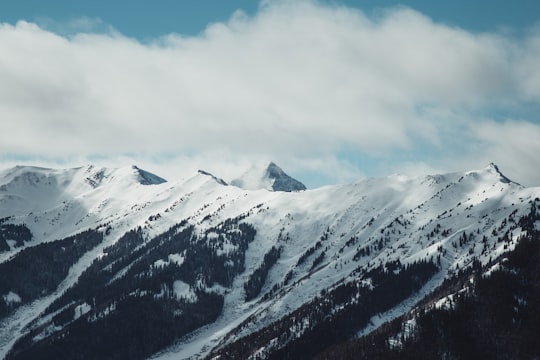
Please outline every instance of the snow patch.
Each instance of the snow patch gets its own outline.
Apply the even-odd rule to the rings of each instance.
[[[175,263],[179,266],[181,266],[185,260],[184,256],[183,256],[180,254],[170,254],[168,257],[170,262]]]
[[[34,337],[33,336],[33,341],[36,342],[40,341],[61,330],[62,330],[62,327],[60,326],[55,326],[53,322],[51,325],[47,326],[44,330]]]
[[[82,304],[77,306],[74,310],[74,320],[76,320],[87,313],[91,310],[91,306],[85,302],[85,303]]]
[[[175,295],[178,299],[182,299],[187,302],[194,303],[198,300],[197,296],[193,290],[190,285],[180,280],[176,280],[173,284],[173,288]]]
[[[3,299],[6,304],[9,305],[20,303],[21,303],[22,300],[19,295],[15,293],[10,291],[9,293],[3,296]]]
[[[417,318],[413,318],[408,320],[402,324],[402,331],[395,335],[395,336],[388,339],[387,342],[390,348],[395,349],[399,349],[403,346],[403,342],[411,338],[414,334],[415,329],[417,324],[416,319]]]
[[[502,269],[501,265],[498,263],[494,265],[489,269],[487,271],[483,273],[483,277],[485,278],[489,278],[492,274],[494,272],[498,271]]]
[[[165,266],[169,264],[169,262],[167,261],[161,260],[163,259],[159,259],[155,261],[153,265],[155,269],[156,268],[160,268]]]
[[[164,267],[173,263],[180,267],[184,262],[185,261],[185,257],[183,255],[179,254],[169,254],[167,260],[159,259],[154,262],[153,267],[156,268]]]

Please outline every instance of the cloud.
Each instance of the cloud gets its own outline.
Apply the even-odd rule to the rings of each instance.
[[[118,32],[114,27],[108,24],[98,17],[78,17],[70,19],[67,21],[58,21],[52,18],[46,17],[40,17],[36,19],[37,25],[44,30],[65,36],[71,36],[80,33],[92,33],[113,34]]]
[[[471,128],[472,133],[477,142],[476,146],[479,150],[477,156],[487,159],[496,159],[502,170],[513,180],[517,181],[529,186],[539,184],[532,182],[538,179],[538,166],[540,162],[537,155],[540,154],[540,125],[524,121],[515,121],[509,120],[501,123],[489,121],[473,124]]]
[[[113,31],[87,32],[82,26],[95,26],[97,20],[79,23],[80,32],[63,36],[25,21],[0,25],[0,114],[3,129],[0,133],[0,153],[23,157],[106,159],[127,157],[137,159],[179,159],[190,165],[194,159],[210,161],[209,168],[228,160],[239,165],[264,158],[289,163],[300,171],[302,162],[325,172],[327,181],[340,181],[344,178],[333,166],[338,166],[348,178],[363,171],[355,171],[351,162],[339,157],[348,152],[387,160],[397,153],[409,152],[418,154],[420,148],[441,149],[457,140],[451,135],[468,126],[475,130],[470,134],[485,153],[503,157],[503,153],[494,150],[494,138],[483,134],[497,127],[536,126],[527,121],[498,123],[474,116],[494,109],[502,115],[527,103],[540,102],[540,31],[533,30],[525,39],[511,39],[499,34],[478,34],[436,23],[418,12],[402,7],[389,9],[377,17],[369,17],[360,10],[311,2],[265,1],[253,17],[237,11],[227,23],[211,24],[200,36],[193,37],[171,34],[144,44]],[[435,159],[418,159],[418,163],[433,168]],[[526,153],[535,149],[532,139],[520,151]],[[527,179],[540,184],[540,176],[527,173]],[[518,135],[531,139],[534,133],[523,132]],[[323,167],[331,162],[330,171]]]

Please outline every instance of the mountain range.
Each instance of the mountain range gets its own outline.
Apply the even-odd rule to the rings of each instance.
[[[169,181],[134,166],[115,169],[92,166],[61,170],[19,166],[0,172],[0,356],[10,359],[63,358],[106,359],[253,359],[358,358],[420,358],[477,358],[490,353],[495,358],[533,358],[540,355],[538,323],[540,319],[540,246],[540,187],[525,187],[508,179],[495,164],[474,171],[415,177],[396,175],[309,190],[272,162],[228,182],[204,170],[178,181]]]

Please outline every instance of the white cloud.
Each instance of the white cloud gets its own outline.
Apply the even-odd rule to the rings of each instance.
[[[54,33],[69,36],[79,33],[96,33],[111,34],[118,33],[118,31],[98,17],[76,17],[63,22],[47,17],[40,17],[36,19],[37,25],[41,28]]]
[[[340,159],[338,154],[349,151],[376,157],[414,150],[419,141],[433,147],[444,147],[449,140],[448,135],[465,126],[459,118],[475,119],[471,115],[492,107],[517,106],[524,102],[540,102],[540,31],[534,31],[524,40],[513,40],[497,34],[475,34],[436,23],[419,13],[405,8],[395,8],[374,19],[347,7],[325,6],[309,1],[291,2],[267,1],[253,18],[237,11],[228,22],[210,25],[199,37],[188,37],[172,34],[146,45],[113,32],[59,36],[27,22],[0,25],[0,117],[3,129],[0,133],[0,153],[18,156],[88,159],[94,157],[122,159],[128,153],[133,160],[157,159],[159,154],[173,154],[166,159],[181,159],[187,168],[195,161],[208,161],[207,169],[229,161],[234,170],[260,158],[286,161],[299,171],[304,163],[329,174],[329,180],[340,181],[360,174],[351,163]],[[486,154],[495,145],[482,134],[488,130],[479,125],[474,133]],[[534,141],[523,141],[522,153],[534,150]],[[529,174],[530,179],[540,184],[539,176]],[[95,20],[77,26],[95,26]],[[531,140],[532,133],[519,133]]]
[[[513,180],[528,186],[539,186],[538,178],[540,161],[538,157],[540,153],[540,125],[530,123],[523,121],[506,121],[502,123],[489,121],[473,124],[471,128],[473,135],[477,140],[478,158],[491,159],[495,159],[501,170]]]

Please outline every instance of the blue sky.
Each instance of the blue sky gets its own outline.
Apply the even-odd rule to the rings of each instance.
[[[0,168],[20,163],[67,167],[93,162],[111,167],[135,164],[173,180],[201,167],[229,179],[256,163],[272,160],[311,187],[397,173],[418,174],[474,169],[495,161],[508,176],[526,185],[540,185],[539,161],[536,155],[540,150],[540,7],[537,1],[331,1],[170,1],[55,1],[21,0],[0,3],[0,49],[0,115],[5,131],[0,132]]]
[[[63,24],[77,17],[100,18],[105,23],[111,25],[127,36],[134,37],[141,40],[152,38],[173,32],[189,35],[197,35],[210,23],[227,21],[233,12],[240,9],[249,14],[254,14],[258,8],[258,1],[250,0],[204,0],[194,1],[160,0],[151,2],[142,0],[129,1],[123,0],[95,0],[91,1],[75,0],[53,0],[49,1],[35,0],[10,0],[2,2],[0,18],[3,22],[14,23],[21,19],[40,22],[48,18]],[[506,0],[446,1],[420,0],[406,1],[384,0],[333,1],[328,3],[341,4],[371,12],[398,5],[410,6],[437,21],[475,31],[492,31],[505,26],[519,32],[538,21],[540,10],[540,6],[537,1],[531,0],[510,1]]]

